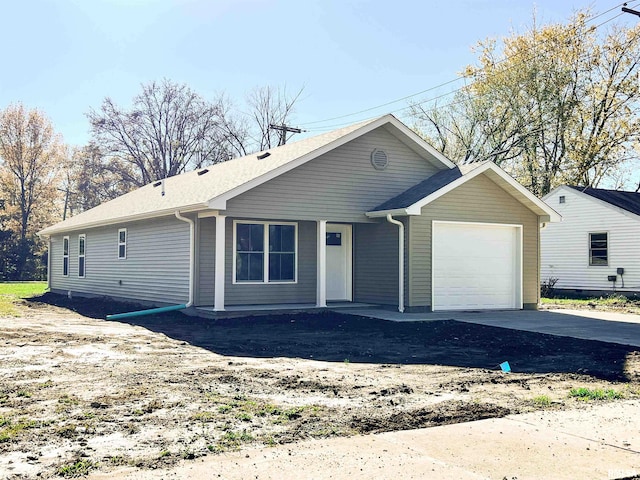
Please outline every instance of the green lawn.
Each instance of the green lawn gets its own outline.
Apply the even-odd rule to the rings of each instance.
[[[632,313],[640,313],[640,300],[627,298],[623,295],[618,295],[614,294],[609,296],[585,298],[541,298],[542,305],[549,307],[553,307],[581,309],[595,309],[616,311],[624,311]]]
[[[35,296],[42,295],[45,291],[47,287],[47,282],[10,282],[6,283],[0,283],[0,317],[5,316],[21,316],[17,305],[21,300]]]

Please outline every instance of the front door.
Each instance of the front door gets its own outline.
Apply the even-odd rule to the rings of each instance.
[[[341,224],[327,224],[326,231],[326,281],[327,279],[326,292],[327,300],[352,301],[352,226]]]

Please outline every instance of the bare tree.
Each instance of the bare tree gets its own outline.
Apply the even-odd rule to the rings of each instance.
[[[134,98],[132,107],[129,111],[118,106],[109,98],[105,99],[99,112],[92,110],[88,115],[91,125],[94,143],[107,154],[114,170],[119,170],[125,182],[140,186],[155,180],[168,177],[228,159],[230,155],[223,128],[221,128],[222,108],[220,101],[210,103],[186,86],[177,84],[166,79],[160,82],[152,82],[142,86],[142,92]]]

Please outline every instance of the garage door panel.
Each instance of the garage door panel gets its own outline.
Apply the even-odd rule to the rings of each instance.
[[[519,285],[517,275],[519,274],[518,247],[518,227],[477,224],[434,223],[433,235],[433,307],[437,310],[446,310],[518,308],[518,293]]]

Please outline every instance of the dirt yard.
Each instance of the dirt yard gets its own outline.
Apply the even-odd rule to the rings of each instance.
[[[469,421],[540,409],[585,409],[586,401],[570,395],[571,389],[586,388],[616,402],[617,397],[631,398],[640,395],[640,354],[630,347],[462,323],[451,320],[400,324],[334,313],[254,317],[215,321],[170,314],[135,318],[129,323],[102,320],[105,314],[132,308],[99,300],[78,301],[48,294],[20,306],[22,317],[0,319],[0,479],[66,477],[79,476],[91,470],[111,471],[126,466],[160,469],[179,461],[236,449],[293,442],[305,439],[373,433]],[[508,360],[514,372],[504,374],[497,365]]]

